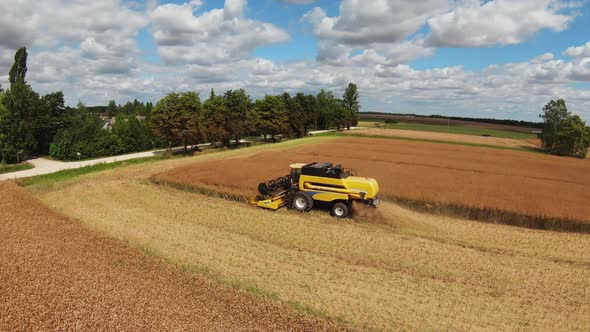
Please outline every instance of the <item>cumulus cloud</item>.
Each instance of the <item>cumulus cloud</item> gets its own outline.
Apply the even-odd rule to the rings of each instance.
[[[563,54],[567,56],[578,58],[583,58],[585,57],[590,58],[590,42],[588,42],[584,45],[575,47],[575,46],[570,47],[566,49],[566,50]]]
[[[419,30],[430,16],[444,12],[448,9],[448,0],[429,0],[417,2],[403,2],[391,0],[382,0],[372,1],[369,5],[366,1],[354,0],[345,0],[341,2],[339,16],[329,17],[321,7],[315,7],[303,16],[302,21],[312,24],[314,34],[320,41],[317,60],[342,65],[364,62],[395,65],[433,54],[433,49],[425,45],[423,38],[419,37],[409,40],[408,38]]]
[[[377,0],[369,2],[358,0],[343,0],[340,5],[340,15],[335,17],[329,17],[322,8],[316,7],[305,15],[302,19],[314,24],[314,33],[320,40],[330,40],[349,45],[365,45],[373,43],[393,43],[402,41],[422,27],[427,17],[446,11],[448,7],[448,0],[427,0],[416,2],[389,0]]]
[[[169,91],[197,90],[206,95],[211,87],[220,92],[229,89],[245,88],[253,97],[285,92],[317,93],[319,89],[330,89],[340,96],[349,81],[355,82],[361,90],[363,110],[450,114],[468,116],[508,117],[534,120],[544,104],[551,98],[565,98],[572,111],[577,111],[590,121],[590,89],[575,88],[572,83],[590,81],[590,45],[573,45],[562,53],[570,58],[558,59],[551,53],[541,54],[526,61],[489,66],[481,71],[473,71],[457,66],[420,70],[408,64],[411,60],[432,55],[436,51],[427,41],[429,37],[415,34],[428,19],[448,12],[448,2],[427,0],[431,7],[413,4],[409,2],[377,1],[369,7],[366,2],[343,0],[339,16],[330,17],[320,8],[312,10],[305,17],[320,40],[317,59],[284,62],[252,57],[252,51],[257,47],[288,40],[288,34],[276,26],[247,18],[246,0],[227,1],[222,8],[202,12],[201,0],[194,0],[185,4],[158,4],[154,2],[138,9],[125,2],[111,0],[86,5],[97,12],[90,13],[76,0],[50,0],[42,2],[23,0],[4,7],[0,15],[0,27],[11,27],[13,22],[32,22],[18,31],[0,29],[0,83],[7,88],[6,77],[15,49],[23,43],[30,48],[28,80],[41,94],[63,89],[70,106],[80,99],[89,104],[104,104],[112,98],[119,102],[135,99],[156,101]],[[138,31],[146,27],[153,34],[162,63],[143,61],[137,43]],[[61,6],[62,14],[56,12],[45,3]],[[382,26],[393,34],[386,37],[378,30]],[[68,15],[58,17],[61,21],[46,19],[52,15]],[[419,16],[422,23],[414,22],[413,16]]]
[[[428,19],[428,25],[431,31],[428,40],[429,44],[436,47],[481,47],[497,45],[507,45],[521,43],[535,34],[542,29],[550,29],[556,31],[563,31],[574,17],[559,12],[567,6],[558,1],[550,0],[521,0],[517,1],[501,0],[496,0],[484,2],[479,0],[464,0],[458,2],[451,11]]]
[[[234,61],[247,58],[253,50],[260,46],[288,41],[290,37],[288,33],[280,28],[270,24],[244,18],[243,14],[247,4],[246,0],[226,0],[224,9],[214,9],[199,15],[193,14],[197,6],[194,2],[180,5],[168,4],[157,6],[150,14],[154,39],[158,45],[158,51],[161,57],[166,63],[175,64],[208,64]]]

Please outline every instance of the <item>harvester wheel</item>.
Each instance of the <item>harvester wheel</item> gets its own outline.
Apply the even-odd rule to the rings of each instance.
[[[299,211],[305,212],[311,210],[313,206],[313,200],[311,196],[306,192],[302,191],[298,191],[293,197],[292,206],[295,209]]]
[[[335,203],[332,207],[332,215],[338,218],[344,218],[348,217],[349,211],[348,205],[341,202],[337,202],[339,203]]]

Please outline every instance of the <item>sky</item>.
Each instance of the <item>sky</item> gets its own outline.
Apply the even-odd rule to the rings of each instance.
[[[219,93],[231,89],[243,88],[254,98],[286,92],[318,93],[323,88],[340,96],[350,81],[358,85],[362,111],[448,115],[537,121],[544,105],[552,99],[564,98],[570,111],[590,122],[590,1],[556,0],[405,0],[194,0],[190,1],[138,0],[0,0],[0,85],[8,87],[8,73],[17,47],[26,46],[29,52],[27,81],[41,94],[63,90],[67,104],[105,105],[111,99],[121,104],[133,99],[156,102],[171,91],[198,91],[204,99],[212,88]]]

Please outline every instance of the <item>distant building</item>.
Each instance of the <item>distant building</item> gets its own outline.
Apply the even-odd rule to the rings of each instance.
[[[115,118],[110,118],[106,120],[102,128],[103,129],[109,131],[111,131],[115,122]]]

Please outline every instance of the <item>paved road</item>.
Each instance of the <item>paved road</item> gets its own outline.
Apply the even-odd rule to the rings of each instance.
[[[45,158],[37,158],[27,161],[32,164],[34,168],[27,170],[15,172],[0,174],[0,181],[5,180],[24,178],[29,177],[53,173],[64,170],[70,169],[74,169],[104,163],[108,163],[155,156],[163,153],[167,150],[163,150],[149,151],[104,158],[90,160],[86,160],[78,162],[65,162],[53,160]],[[323,130],[319,131],[313,131],[309,133],[311,135],[335,131],[336,130]],[[206,143],[200,144],[197,147],[204,148],[211,146],[211,143]],[[182,147],[177,147],[172,150],[177,151],[183,149]],[[360,127],[354,127],[350,129],[363,129]],[[241,143],[246,143],[247,141],[241,139]]]

